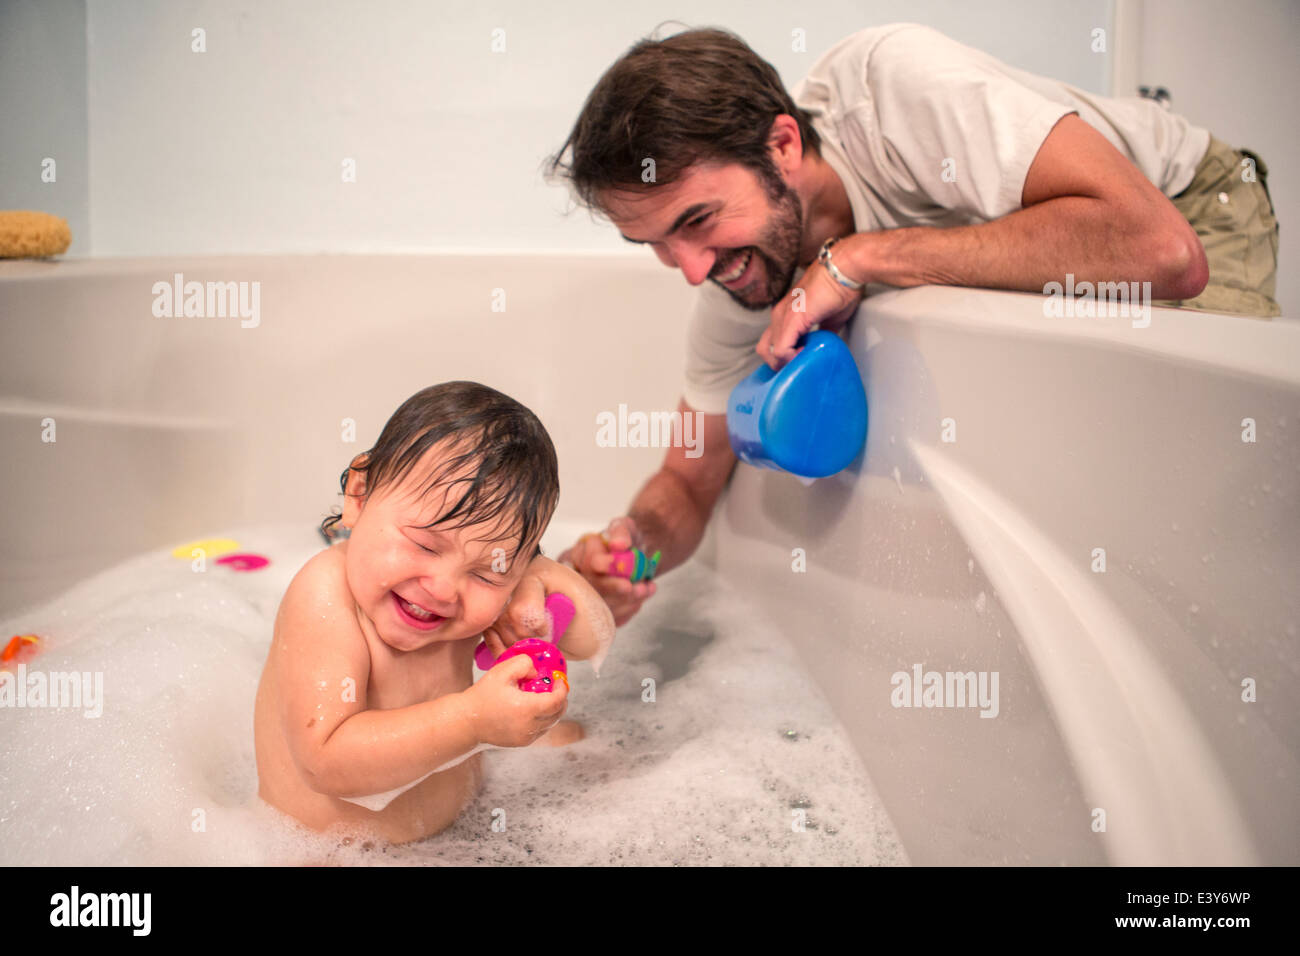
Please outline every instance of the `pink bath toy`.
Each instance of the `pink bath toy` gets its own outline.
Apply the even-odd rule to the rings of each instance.
[[[236,571],[248,571],[257,570],[268,565],[270,561],[266,557],[252,553],[238,553],[226,555],[217,559],[216,564],[229,566]]]
[[[545,693],[553,691],[553,680],[564,680],[567,687],[567,664],[558,646],[550,641],[537,638],[528,638],[515,643],[505,650],[502,655],[494,660],[485,642],[481,642],[475,652],[475,664],[484,671],[509,658],[523,654],[531,657],[537,674],[535,678],[521,680],[517,683],[521,690],[537,693]],[[575,615],[576,611],[572,600],[562,593],[556,592],[547,596],[545,606],[552,619],[552,637],[556,642],[561,638]]]

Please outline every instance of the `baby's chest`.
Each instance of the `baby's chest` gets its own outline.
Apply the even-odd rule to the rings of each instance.
[[[409,706],[468,689],[472,682],[472,674],[468,660],[460,661],[445,658],[421,662],[389,661],[378,667],[372,667],[368,688],[367,706],[387,710]]]

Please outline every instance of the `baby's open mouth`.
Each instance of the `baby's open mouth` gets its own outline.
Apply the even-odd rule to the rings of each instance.
[[[401,617],[410,625],[422,629],[430,629],[442,622],[445,618],[417,604],[406,600],[393,591],[395,603]]]

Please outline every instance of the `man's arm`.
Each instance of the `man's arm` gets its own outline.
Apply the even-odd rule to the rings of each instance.
[[[726,415],[701,415],[697,458],[688,457],[684,447],[670,447],[659,471],[652,475],[636,496],[626,516],[612,520],[603,539],[595,534],[584,535],[573,547],[560,555],[559,561],[568,560],[596,588],[613,613],[617,625],[625,624],[655,591],[655,582],[633,582],[609,575],[611,552],[637,545],[647,552],[662,551],[658,568],[661,573],[685,562],[698,546],[717,501],[737,461],[726,433]],[[696,413],[683,399],[677,409],[684,416]]]
[[[652,475],[634,499],[628,513],[635,523],[646,551],[662,550],[658,571],[663,572],[684,563],[698,547],[717,501],[735,465],[736,458],[727,435],[725,415],[702,415],[698,458],[687,457],[685,447],[670,447],[659,471]],[[677,407],[682,416],[697,414],[682,400]]]
[[[1060,119],[1041,146],[1027,174],[1022,193],[1022,209],[985,224],[948,228],[904,228],[856,234],[836,244],[836,264],[851,278],[903,287],[929,283],[1042,292],[1047,282],[1062,282],[1067,271],[1079,281],[1150,281],[1152,299],[1184,299],[1196,296],[1208,282],[1208,264],[1197,234],[1169,200],[1098,132],[1073,113]]]

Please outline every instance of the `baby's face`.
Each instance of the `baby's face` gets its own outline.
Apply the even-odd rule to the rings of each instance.
[[[528,563],[521,551],[514,562],[510,560],[516,541],[500,539],[503,528],[478,524],[460,528],[424,527],[454,506],[465,486],[441,487],[422,497],[418,493],[428,477],[427,456],[399,483],[390,483],[361,501],[351,497],[345,498],[344,521],[352,530],[347,542],[346,569],[349,588],[362,611],[373,622],[380,637],[393,649],[410,651],[435,643],[477,636],[499,616]]]

